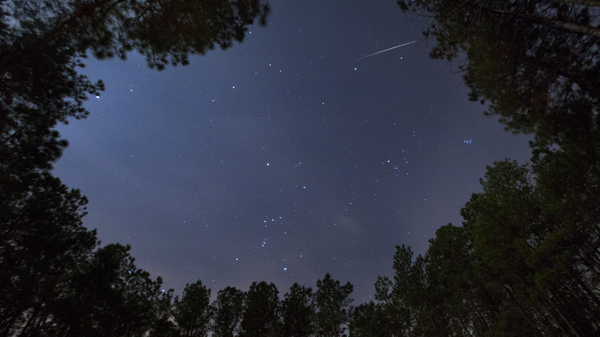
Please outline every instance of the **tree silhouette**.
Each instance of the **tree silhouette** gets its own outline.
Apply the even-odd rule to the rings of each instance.
[[[22,299],[25,303],[15,311],[15,306],[11,307],[3,306],[3,314],[12,309],[13,316],[5,320],[0,333],[4,336],[124,336],[141,336],[151,329],[162,313],[157,304],[169,299],[169,293],[160,292],[161,279],[151,280],[148,273],[134,266],[134,260],[128,253],[130,247],[117,244],[112,244],[101,248],[91,254],[87,260],[79,259],[77,269],[69,264],[55,266],[56,278],[44,284],[45,290],[34,289],[33,304],[25,301],[31,301],[32,295],[25,295]]]
[[[49,172],[67,144],[53,128],[59,123],[67,123],[69,118],[85,118],[88,113],[82,106],[88,95],[99,95],[105,85],[100,81],[94,83],[77,72],[88,52],[100,59],[115,56],[125,59],[128,51],[136,50],[145,55],[150,67],[162,69],[167,65],[187,64],[189,54],[203,54],[216,46],[226,49],[235,41],[242,41],[249,25],[258,19],[265,26],[270,6],[258,0],[227,1],[223,0],[194,1],[174,0],[97,0],[75,1],[51,0],[15,0],[8,6],[0,5],[0,336],[86,335],[90,336],[143,335],[150,330],[152,334],[175,334],[170,320],[171,292],[159,293],[160,280],[152,281],[146,272],[136,269],[126,247],[114,244],[99,249],[95,231],[88,231],[81,223],[87,201],[78,190],[70,190]]]
[[[296,283],[295,283],[290,287],[290,291],[284,295],[284,299],[282,303],[283,335],[290,337],[307,337],[312,335],[314,331],[315,300],[311,287],[307,288]]]
[[[87,77],[77,73],[88,51],[100,59],[116,55],[124,59],[128,51],[135,50],[145,55],[149,66],[162,69],[168,64],[188,64],[188,54],[203,54],[217,45],[224,49],[230,47],[234,41],[243,41],[248,26],[258,19],[264,26],[270,9],[268,4],[255,0],[230,1],[222,0],[198,1],[170,0],[101,0],[79,1],[45,0],[17,0],[10,12],[5,5],[0,8],[0,99],[0,178],[5,179],[13,175],[21,176],[31,171],[46,170],[59,158],[66,144],[52,128],[58,123],[67,123],[69,117],[82,118],[89,114],[82,106],[88,95],[99,95],[104,88],[103,82],[92,83]]]
[[[425,289],[426,285],[423,267],[423,260],[420,255],[413,264],[413,253],[410,247],[403,245],[396,247],[396,252],[393,258],[393,266],[395,273],[392,280],[384,276],[378,276],[375,286],[376,290],[375,299],[381,302],[386,321],[382,335],[405,336],[416,329],[418,318],[424,314],[428,314],[427,310],[423,310],[424,301],[422,299],[426,292]]]
[[[362,304],[354,309],[349,326],[349,336],[356,337],[371,337],[375,336],[382,337],[394,336],[385,328],[389,323],[385,313],[385,310],[381,304],[377,304],[372,301]]]
[[[345,325],[349,322],[351,310],[349,306],[353,300],[349,297],[353,290],[353,285],[349,282],[342,286],[339,280],[333,280],[328,272],[323,279],[317,281],[316,302],[317,310],[315,324],[316,322],[316,333],[320,336],[335,337],[344,336]]]
[[[160,310],[159,304],[165,300],[169,300],[170,294],[161,292],[162,279],[152,280],[148,272],[138,269],[134,263],[134,258],[129,255],[130,247],[117,244],[110,244],[96,250],[86,265],[83,273],[77,274],[71,281],[74,285],[66,298],[70,300],[65,303],[60,303],[61,307],[49,312],[51,316],[56,316],[56,321],[61,323],[66,322],[58,335],[65,336],[97,335],[102,336],[123,336],[127,335],[136,336],[145,335],[153,326],[159,316],[163,314]],[[62,302],[64,294],[59,297]],[[68,309],[65,313],[62,309]]]
[[[85,264],[96,243],[95,233],[84,228],[81,221],[87,201],[77,190],[69,190],[57,179],[46,174],[26,183],[19,181],[12,183],[18,187],[13,189],[5,185],[0,189],[0,219],[2,223],[0,255],[0,335],[9,335],[18,330],[30,331],[38,321],[45,322],[52,313],[48,312],[49,305],[60,298],[67,287],[68,278],[78,273],[81,264]]]
[[[439,319],[430,323],[443,329],[443,334],[514,335],[555,335],[592,336],[598,333],[597,318],[600,314],[599,216],[597,206],[600,202],[600,122],[598,118],[600,100],[599,57],[600,33],[599,24],[600,1],[502,0],[489,1],[473,0],[416,0],[398,2],[403,10],[431,17],[434,21],[424,35],[435,37],[437,43],[430,54],[434,58],[453,60],[466,56],[461,65],[465,82],[471,90],[470,100],[490,103],[487,113],[499,115],[508,130],[535,134],[531,169],[508,161],[495,163],[482,182],[485,192],[474,194],[462,211],[464,229],[441,227],[423,259],[427,294],[422,302]],[[417,330],[422,319],[417,317]],[[458,264],[454,261],[471,261]]]
[[[155,305],[157,309],[157,315],[148,333],[148,337],[180,337],[180,331],[173,321],[173,294],[172,296],[173,288],[168,291],[163,291],[162,296],[156,301]]]
[[[279,291],[273,283],[268,284],[264,281],[259,282],[253,282],[247,294],[241,326],[240,337],[250,337],[279,336],[281,327],[280,316],[280,306],[278,296]]]
[[[214,321],[212,329],[215,337],[234,337],[239,331],[239,327],[243,314],[246,295],[243,291],[239,290],[234,287],[227,287],[218,292],[216,300],[212,304],[214,314],[213,319]]]
[[[205,287],[199,279],[196,283],[186,285],[183,291],[182,299],[175,298],[174,307],[174,320],[180,332],[180,335],[186,337],[202,337],[207,336],[209,330],[212,313],[210,305],[210,295],[211,291]]]
[[[599,259],[598,251],[590,256],[589,247],[598,247],[598,239],[585,234],[598,229],[598,223],[594,224],[595,229],[585,228],[591,224],[581,220],[581,214],[576,215],[566,207],[556,208],[555,196],[531,184],[530,169],[504,160],[487,169],[486,180],[482,182],[485,192],[473,195],[462,212],[465,218],[464,226],[472,235],[473,245],[481,259],[481,267],[490,277],[489,283],[497,290],[501,290],[508,306],[500,314],[521,319],[522,332],[534,323],[537,329],[546,333],[551,332],[578,335],[595,335],[600,328],[594,319],[600,314],[600,299],[595,291],[599,290],[598,265],[588,259]],[[514,323],[499,321],[501,330],[510,328]]]
[[[436,38],[436,44],[431,53],[431,57],[452,60],[466,54],[466,58],[460,67],[464,74],[465,83],[471,88],[470,100],[490,102],[488,113],[497,114],[509,129],[518,132],[535,132],[537,146],[577,142],[582,153],[592,153],[598,130],[598,115],[600,100],[600,80],[597,75],[600,69],[598,54],[600,43],[600,30],[597,26],[599,6],[597,1],[498,0],[494,1],[472,0],[417,0],[413,1],[397,1],[402,9],[434,18],[434,22],[424,35]]]
[[[563,165],[560,159],[545,157],[556,161],[532,164],[532,168],[506,160],[488,167],[486,175],[482,180],[483,192],[473,194],[461,212],[464,219],[462,228],[449,225],[439,228],[426,253],[414,259],[410,247],[400,246],[394,258],[394,278],[378,277],[375,299],[380,302],[358,306],[349,329],[357,335],[374,334],[385,336],[594,336],[600,332],[600,326],[595,318],[600,314],[600,271],[598,247],[598,215],[588,210],[586,205],[579,207],[571,204],[563,195],[554,194],[555,188],[548,189],[545,182],[549,174],[557,174],[549,167]],[[564,191],[570,190],[568,183]],[[383,317],[383,323],[376,317]]]

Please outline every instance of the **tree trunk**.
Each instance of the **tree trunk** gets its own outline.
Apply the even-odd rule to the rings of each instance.
[[[600,38],[600,28],[591,26],[582,25],[575,23],[557,20],[544,19],[556,27],[578,33],[586,35],[594,36],[595,37]]]
[[[558,0],[554,2],[564,2],[574,4],[589,6],[596,7],[600,7],[600,1],[592,0]]]
[[[600,39],[600,28],[591,26],[582,25],[575,23],[552,19],[544,17],[536,16],[515,12],[508,10],[490,7],[486,7],[479,5],[481,6],[472,6],[479,9],[494,12],[499,14],[512,16],[520,18],[524,20],[547,25],[577,33],[596,37]],[[565,0],[568,2],[589,2],[594,3],[594,6],[600,6],[600,1],[596,1],[592,0],[588,1],[584,0]],[[462,4],[471,5],[467,1]]]

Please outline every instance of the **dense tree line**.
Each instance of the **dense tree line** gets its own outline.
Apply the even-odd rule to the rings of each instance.
[[[531,164],[527,166],[506,160],[489,167],[482,183],[484,192],[474,194],[461,212],[464,221],[460,227],[449,225],[440,228],[425,254],[414,257],[410,247],[399,246],[394,257],[394,278],[378,277],[375,301],[357,306],[350,324],[350,335],[356,336],[596,336],[600,334],[600,143],[598,112],[600,102],[599,27],[600,2],[567,0],[411,0],[398,2],[402,9],[434,20],[424,34],[437,40],[430,57],[451,60],[459,59],[465,82],[471,90],[470,99],[488,104],[488,114],[498,115],[508,130],[533,134]]]
[[[283,336],[294,337],[323,336],[340,337],[345,335],[350,317],[352,299],[350,297],[353,287],[349,282],[344,285],[327,274],[322,280],[318,280],[316,290],[294,283],[281,300],[278,289],[273,283],[261,282],[253,282],[246,292],[232,287],[228,287],[219,291],[215,300],[210,304],[210,290],[200,281],[186,285],[181,301],[176,297],[167,313],[169,318],[164,321],[161,329],[151,331],[150,336],[207,336],[210,331],[213,336],[229,337],[236,336]]]
[[[597,336],[600,332],[600,245],[598,232],[600,221],[597,209],[583,214],[562,195],[553,194],[542,182],[548,173],[545,165],[519,165],[515,162],[501,161],[488,168],[483,184],[483,192],[474,194],[461,212],[465,222],[459,227],[450,224],[439,228],[426,253],[415,258],[409,246],[398,246],[393,265],[395,272],[393,278],[379,277],[376,284],[376,301],[356,307],[350,327],[350,336]]]
[[[77,190],[70,190],[51,174],[52,165],[59,157],[67,144],[53,128],[58,123],[67,123],[69,118],[85,118],[88,113],[82,105],[89,95],[99,95],[105,85],[100,81],[94,83],[78,72],[88,54],[100,59],[116,56],[125,59],[128,52],[135,50],[145,55],[149,66],[161,70],[167,65],[187,64],[189,54],[203,54],[216,46],[226,49],[234,42],[243,40],[248,26],[257,20],[264,26],[270,7],[258,0],[229,1],[225,0],[192,1],[176,0],[1,0],[0,5],[0,336],[143,336],[148,330],[168,327],[172,294],[160,291],[161,279],[152,280],[147,272],[137,269],[127,247],[119,244],[100,245],[93,230],[89,230],[82,225],[87,199]],[[186,301],[176,302],[178,317],[185,317]]]

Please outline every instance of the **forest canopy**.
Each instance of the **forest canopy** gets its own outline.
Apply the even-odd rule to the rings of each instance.
[[[77,190],[70,190],[51,174],[52,165],[61,155],[67,143],[54,128],[59,123],[67,123],[69,118],[85,118],[88,112],[83,105],[89,95],[99,95],[104,88],[102,81],[94,83],[79,72],[88,53],[99,59],[117,56],[125,60],[128,52],[135,51],[145,55],[149,67],[161,69],[168,65],[187,64],[189,55],[203,54],[217,46],[226,50],[235,42],[242,42],[250,25],[257,21],[264,26],[270,10],[269,4],[256,0],[228,1],[220,0],[198,1],[168,0],[2,0],[0,7],[0,295],[0,336],[140,336],[153,329],[168,328],[172,303],[172,293],[161,291],[161,279],[152,280],[148,273],[137,268],[128,252],[131,247],[118,244],[101,246],[96,237],[96,231],[85,228],[82,223],[87,199]],[[184,302],[176,302],[180,312],[184,311]]]
[[[600,45],[600,5],[599,1],[515,0],[411,0],[398,2],[401,10],[432,19],[431,25],[423,34],[428,38],[435,38],[436,43],[430,54],[433,59],[458,60],[466,85],[472,90],[468,98],[474,101],[489,102],[488,113],[500,116],[507,128],[516,132],[535,133],[538,146],[576,142],[581,149],[589,153],[591,144],[597,136],[600,89],[598,49]]]
[[[180,297],[162,288],[162,280],[136,267],[129,246],[117,244],[100,245],[95,232],[82,226],[87,200],[79,190],[70,189],[50,172],[67,144],[53,127],[72,118],[85,118],[88,113],[83,104],[89,95],[100,95],[105,85],[100,81],[94,82],[79,73],[88,54],[99,59],[118,57],[124,59],[133,50],[144,55],[150,69],[189,64],[189,55],[203,54],[216,47],[226,49],[243,40],[250,24],[266,25],[270,6],[258,0],[225,1],[146,0],[2,0],[0,8],[0,336],[208,336],[344,336],[572,336],[596,336],[600,335],[600,128],[599,1],[553,0],[414,0],[397,2],[402,10],[431,18],[432,24],[424,36],[436,38],[431,57],[459,62],[472,100],[488,103],[487,114],[498,115],[508,130],[534,135],[532,163],[524,165],[506,159],[488,167],[480,193],[475,193],[460,212],[464,220],[461,226],[447,225],[438,229],[425,254],[414,256],[411,246],[399,245],[392,260],[394,275],[377,277],[373,301],[352,307],[353,284],[344,284],[327,273],[313,288],[295,284],[282,296],[274,283],[254,281],[246,292],[231,286],[214,293],[200,280],[186,285]]]
[[[378,303],[371,303],[356,311],[362,321],[368,322],[368,315],[384,314],[387,320],[370,320],[386,336],[410,335],[415,336],[441,335],[474,336],[594,336],[600,333],[598,322],[600,315],[600,218],[600,141],[598,116],[600,100],[599,84],[600,3],[596,1],[436,0],[397,1],[401,9],[430,19],[431,25],[424,33],[426,38],[434,38],[436,43],[430,54],[432,58],[458,62],[466,84],[471,90],[469,99],[488,104],[487,114],[498,115],[506,128],[514,132],[533,133],[531,165],[520,165],[508,160],[496,163],[487,170],[486,178],[482,180],[483,192],[474,194],[461,212],[464,219],[462,226],[447,225],[438,230],[425,255],[414,258],[410,247],[400,246],[394,259],[395,276],[393,280],[381,276],[376,285]]]

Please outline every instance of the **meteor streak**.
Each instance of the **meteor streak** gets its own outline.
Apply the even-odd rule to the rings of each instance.
[[[417,42],[415,41],[417,40],[413,41],[395,46],[387,49],[376,52],[372,54],[367,55],[359,58],[357,61],[362,59],[377,55],[378,54],[386,52],[394,49],[408,45]]]

